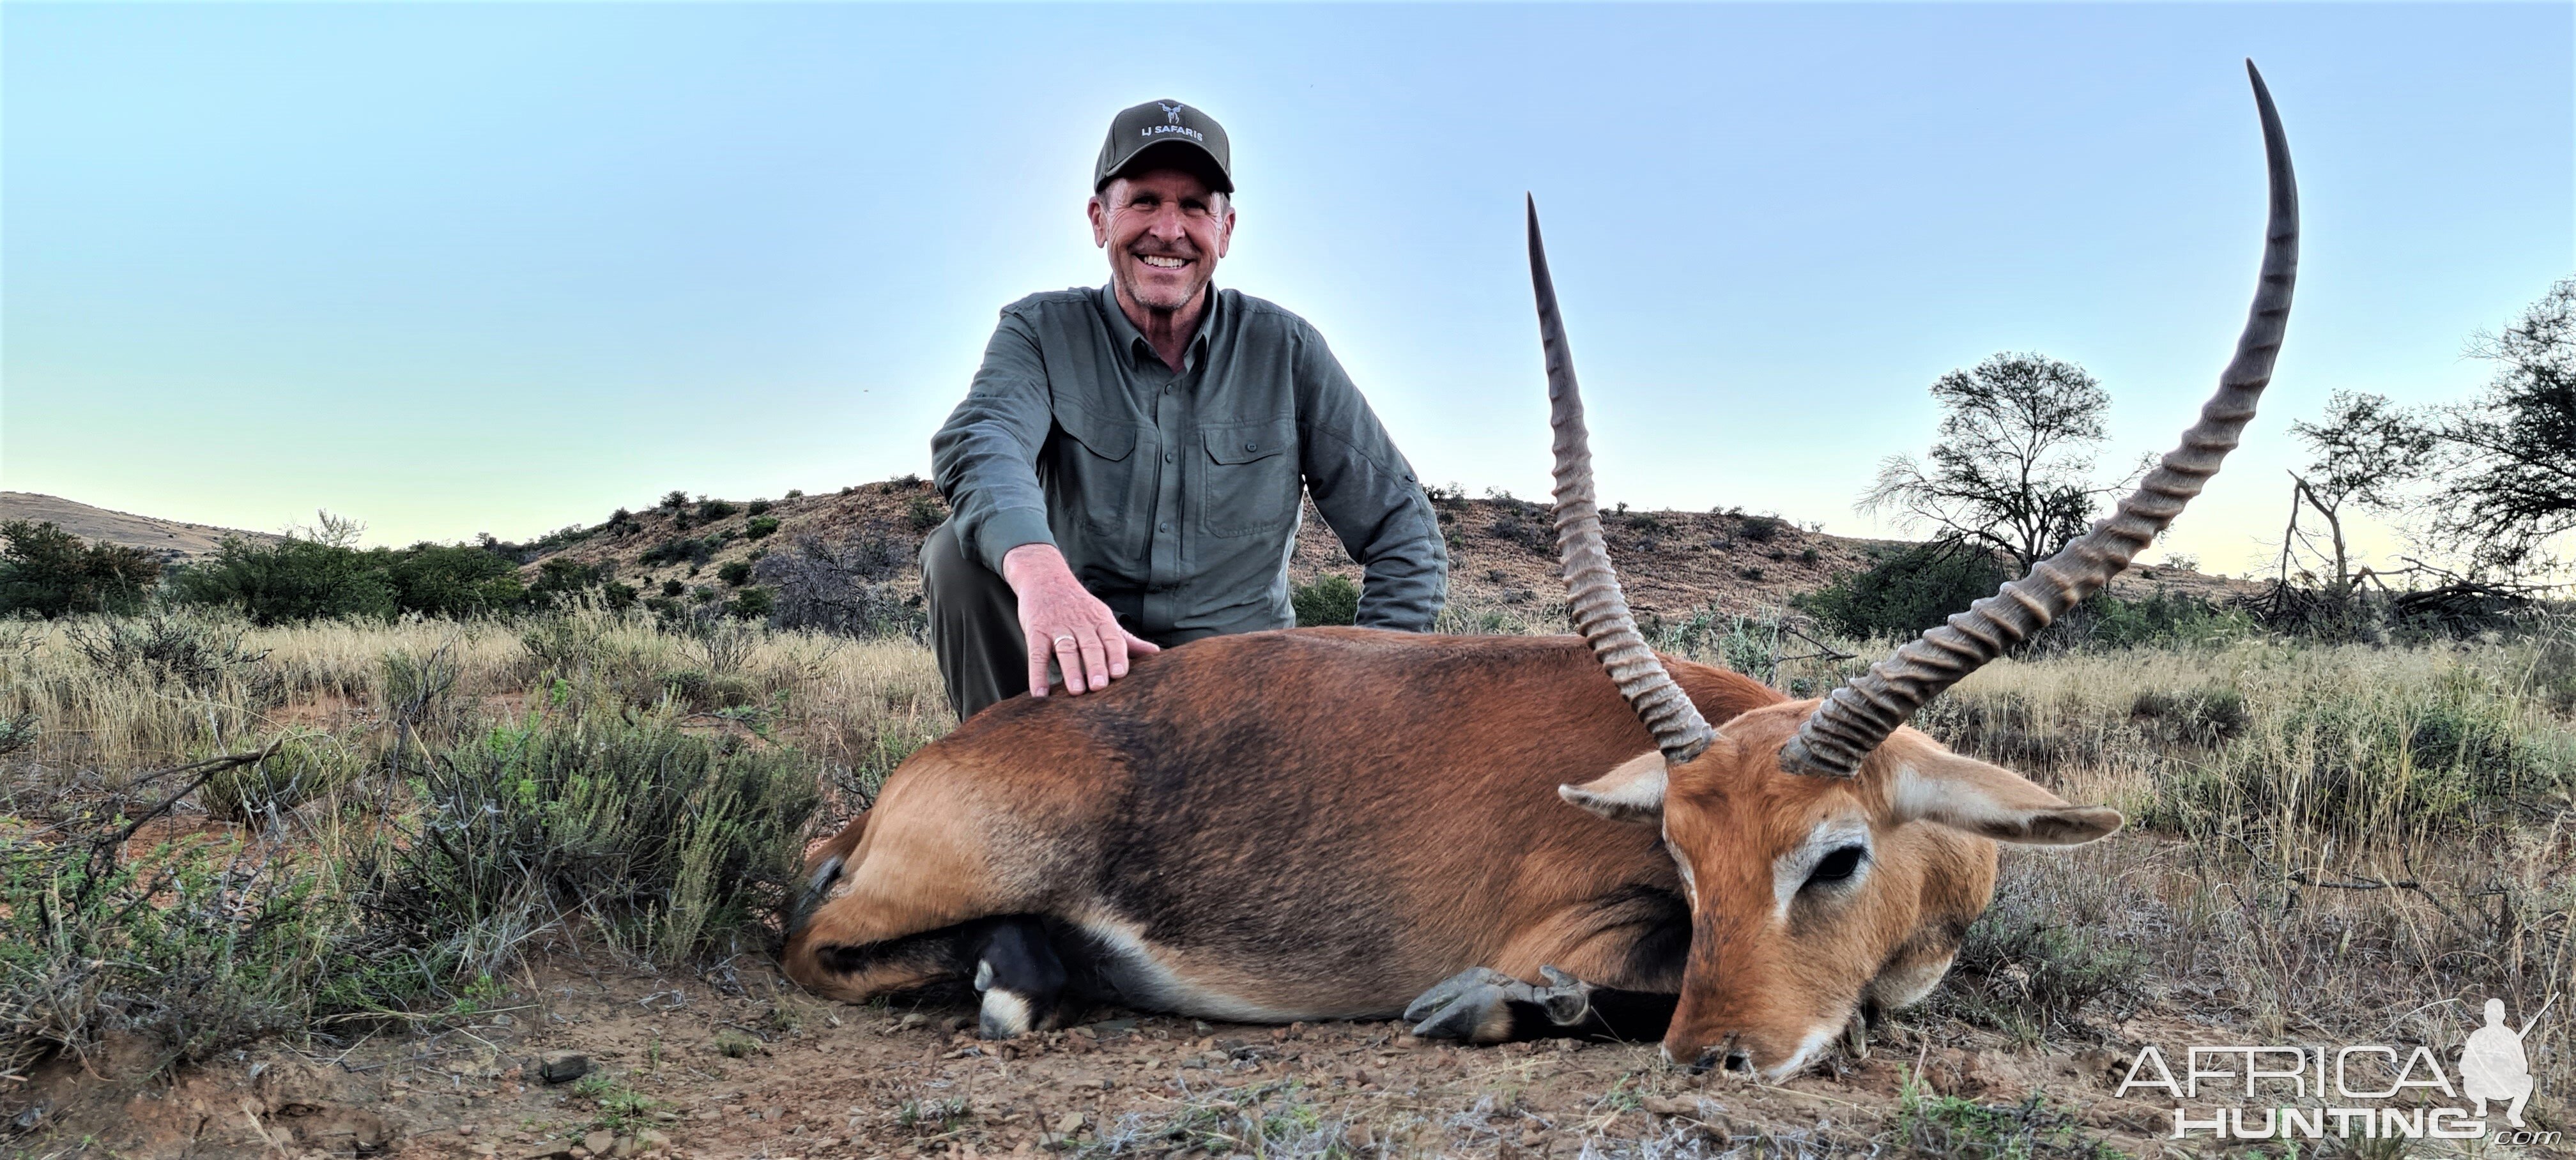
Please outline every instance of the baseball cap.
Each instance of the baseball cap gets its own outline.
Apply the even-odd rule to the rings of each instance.
[[[1174,101],[1156,100],[1124,109],[1114,118],[1095,168],[1095,191],[1151,153],[1154,163],[1198,170],[1212,190],[1229,193],[1235,189],[1230,174],[1230,149],[1224,128],[1200,109]]]

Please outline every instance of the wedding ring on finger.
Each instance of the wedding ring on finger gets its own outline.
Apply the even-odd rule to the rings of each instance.
[[[1054,638],[1054,644],[1058,649],[1074,646],[1077,642],[1077,638],[1069,633]]]

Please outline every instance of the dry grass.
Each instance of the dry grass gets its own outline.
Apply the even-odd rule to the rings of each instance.
[[[51,794],[115,794],[133,773],[246,747],[292,730],[329,735],[379,761],[397,745],[440,745],[515,716],[556,680],[596,683],[639,709],[670,701],[702,726],[766,734],[816,756],[851,789],[870,790],[895,759],[953,726],[928,652],[905,641],[853,641],[814,634],[721,629],[710,638],[665,632],[647,620],[589,611],[536,620],[330,622],[263,628],[219,618],[174,615],[161,622],[209,650],[229,650],[236,660],[157,680],[141,668],[104,665],[82,649],[117,622],[107,619],[0,625],[0,721],[34,717],[36,742],[0,758],[8,774],[0,809],[26,811]],[[405,674],[434,661],[452,680],[435,715],[405,721]]]
[[[2561,621],[2506,638],[2404,647],[2320,646],[2272,640],[2045,656],[1992,664],[1925,713],[1919,724],[1962,749],[2010,766],[2072,798],[2122,807],[2136,823],[2129,833],[2078,851],[2008,855],[1999,898],[1925,1025],[1956,1016],[2024,1039],[2133,1041],[2197,1026],[2216,1039],[2454,1043],[2485,996],[2503,996],[2518,1018],[2576,985],[2576,627]],[[818,830],[861,802],[903,756],[952,727],[928,651],[908,640],[860,641],[743,628],[675,635],[641,619],[586,612],[533,620],[253,627],[219,620],[127,621],[126,653],[182,653],[174,663],[120,657],[108,621],[0,626],[0,723],[37,720],[35,740],[0,757],[0,836],[117,812],[136,773],[292,737],[300,771],[345,762],[310,774],[311,795],[253,781],[189,803],[265,826],[342,827],[339,786],[397,784],[431,755],[575,706],[802,754],[831,799]],[[1844,644],[1857,658],[1771,661],[1809,650],[1760,619],[1724,618],[1675,634],[1665,646],[1816,689],[1881,653],[1876,645]],[[1547,607],[1445,613],[1453,631],[1524,631],[1552,626]],[[2557,1069],[2576,1052],[2576,1019],[2550,1018],[2531,1035],[2535,1068]]]

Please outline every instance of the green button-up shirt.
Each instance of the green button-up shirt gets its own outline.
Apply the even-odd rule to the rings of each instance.
[[[1213,290],[1180,372],[1171,371],[1117,305],[1108,287],[1036,294],[1005,307],[969,393],[931,441],[937,486],[950,504],[961,545],[998,573],[1005,553],[1027,543],[1051,543],[1064,554],[1075,576],[1135,633],[1161,643],[1293,625],[1287,569],[1301,515],[1301,487],[1364,570],[1359,624],[1419,631],[1428,628],[1445,598],[1447,557],[1435,514],[1410,467],[1311,324],[1274,304],[1230,290]]]

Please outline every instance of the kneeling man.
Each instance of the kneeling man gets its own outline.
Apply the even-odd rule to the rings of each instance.
[[[1100,689],[1127,672],[1129,656],[1212,635],[1292,626],[1287,569],[1305,493],[1364,570],[1358,624],[1418,631],[1429,627],[1445,596],[1446,556],[1436,517],[1411,468],[1313,327],[1284,308],[1211,283],[1236,224],[1228,140],[1218,123],[1193,106],[1156,100],[1119,113],[1099,156],[1088,211],[1095,244],[1108,252],[1109,285],[1033,295],[1005,308],[968,395],[932,440],[935,480],[954,515],[925,542],[921,558],[933,647],[951,703],[961,720],[1021,689],[1047,696],[1051,662],[1071,694]]]

